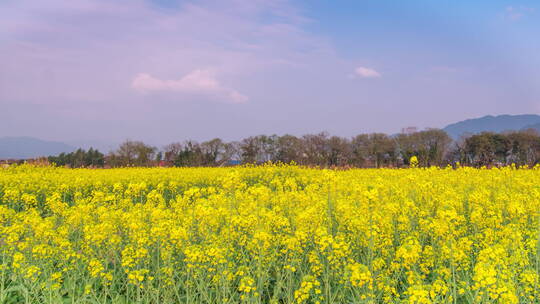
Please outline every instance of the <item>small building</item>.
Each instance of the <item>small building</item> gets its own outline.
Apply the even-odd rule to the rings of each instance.
[[[241,161],[239,160],[229,160],[227,163],[228,166],[234,166],[241,165]]]
[[[408,126],[410,127],[406,127],[401,129],[401,133],[404,134],[408,135],[418,132],[418,128],[414,126]]]

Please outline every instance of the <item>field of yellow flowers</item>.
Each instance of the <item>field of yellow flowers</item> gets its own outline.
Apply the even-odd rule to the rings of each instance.
[[[0,170],[0,303],[370,303],[527,303],[539,301],[540,247],[540,170],[509,167],[501,169],[438,168],[332,170],[312,169],[290,166],[273,166],[230,168],[182,168],[70,169],[22,165]]]

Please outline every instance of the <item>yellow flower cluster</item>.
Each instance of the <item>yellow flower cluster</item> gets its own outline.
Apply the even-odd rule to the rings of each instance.
[[[350,279],[352,286],[358,287],[362,287],[365,286],[369,288],[371,288],[370,283],[371,285],[372,279],[372,275],[367,266],[357,263],[353,263],[355,264],[350,265],[351,275],[350,274]]]
[[[411,169],[373,169],[329,170],[277,165],[227,168],[131,168],[106,170],[19,166],[0,169],[0,303],[7,303],[294,303],[530,303],[540,300],[540,170],[511,167],[497,169],[449,168],[417,168],[411,160]]]

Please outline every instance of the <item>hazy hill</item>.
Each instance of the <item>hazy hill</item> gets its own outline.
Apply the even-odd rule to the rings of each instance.
[[[33,158],[43,156],[55,155],[64,152],[71,152],[75,150],[75,147],[60,142],[46,141],[29,137],[4,137],[0,139],[0,159],[20,159]]]
[[[537,124],[528,125],[523,128],[524,129],[534,129],[538,131],[539,133],[540,131],[540,123],[535,123]]]
[[[492,116],[490,115],[479,118],[469,119],[448,125],[444,129],[452,138],[457,139],[461,135],[467,133],[479,133],[484,131],[501,132],[511,130],[520,130],[528,127],[535,126],[540,129],[540,115],[527,114],[525,115],[506,115]]]

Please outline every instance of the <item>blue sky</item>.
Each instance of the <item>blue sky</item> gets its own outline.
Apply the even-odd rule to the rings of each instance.
[[[74,143],[115,143],[127,138],[144,140],[156,145],[188,139],[202,140],[219,137],[231,140],[258,134],[302,134],[324,131],[343,136],[376,131],[394,133],[404,126],[437,127],[468,118],[500,114],[540,113],[540,7],[538,1],[419,1],[227,0],[176,1],[172,0],[98,0],[60,1],[5,0],[0,3],[0,127],[0,136],[31,136]]]

